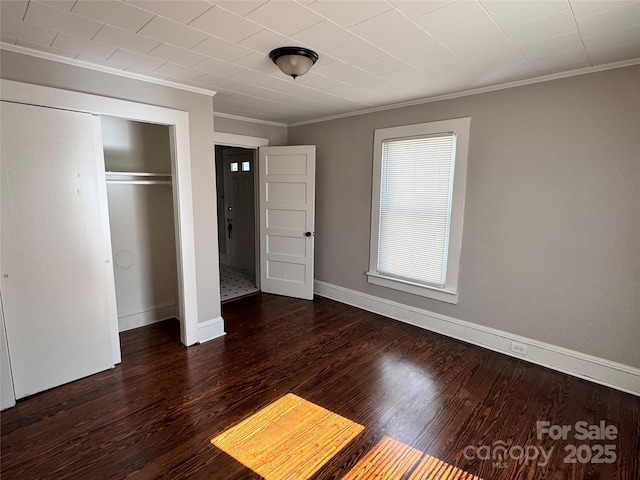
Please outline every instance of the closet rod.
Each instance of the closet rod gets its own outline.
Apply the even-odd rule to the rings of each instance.
[[[171,181],[151,180],[109,180],[109,179],[105,181],[108,184],[125,184],[148,185],[171,185],[172,183]]]
[[[140,172],[132,172],[110,171],[106,171],[106,176],[135,176],[158,177],[170,177],[173,175],[170,173],[162,173]]]

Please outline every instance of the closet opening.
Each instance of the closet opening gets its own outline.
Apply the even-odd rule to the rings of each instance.
[[[176,321],[166,323],[176,330],[175,339],[179,341],[180,324],[176,319],[179,315],[179,285],[178,278],[174,195],[172,189],[172,160],[171,131],[169,126],[135,121],[109,116],[101,116],[101,127],[102,131],[110,231],[119,333],[169,319]]]
[[[215,150],[219,253],[220,263],[220,293],[221,303],[259,292],[259,279],[257,262],[259,261],[258,244],[256,237],[258,231],[257,224],[257,185],[258,177],[256,173],[257,161],[257,150],[230,146],[216,145]]]

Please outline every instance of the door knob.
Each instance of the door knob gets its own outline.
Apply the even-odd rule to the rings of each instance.
[[[313,234],[309,231],[308,231],[304,233],[304,236],[307,237],[311,237],[312,235]]]

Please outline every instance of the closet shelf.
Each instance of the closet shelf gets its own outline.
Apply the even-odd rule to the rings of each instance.
[[[173,176],[169,173],[137,172],[126,172],[106,171],[106,183],[111,184],[123,184],[146,185],[172,185],[171,177]]]

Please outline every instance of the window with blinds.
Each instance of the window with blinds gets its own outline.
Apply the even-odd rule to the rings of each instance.
[[[378,255],[378,272],[384,275],[444,288],[446,281],[447,254],[455,158],[456,134],[451,132],[422,137],[384,140],[382,144],[382,153]]]
[[[471,118],[467,117],[447,120],[379,129],[375,129],[373,168],[370,259],[367,277],[369,283],[455,304],[458,300],[458,274],[462,236],[466,180],[466,168]]]

